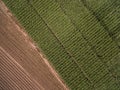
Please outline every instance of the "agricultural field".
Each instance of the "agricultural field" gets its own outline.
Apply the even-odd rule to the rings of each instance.
[[[21,24],[36,43],[45,55],[48,60],[68,86],[72,90],[120,90],[120,1],[118,0],[2,0],[8,7]]]
[[[49,88],[49,90],[68,90],[68,89],[65,84],[59,76],[51,66],[44,56],[38,49],[39,48],[35,46],[33,41],[25,32],[22,26],[18,23],[14,17],[2,2],[0,0],[0,90],[45,90]]]

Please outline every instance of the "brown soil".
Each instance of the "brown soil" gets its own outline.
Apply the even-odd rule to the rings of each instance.
[[[9,11],[5,6],[1,0],[0,1],[0,74],[0,90],[68,90],[67,86],[65,85],[58,75],[45,58],[38,50],[38,49],[34,44],[32,41],[24,31],[22,27],[20,26],[12,15]]]

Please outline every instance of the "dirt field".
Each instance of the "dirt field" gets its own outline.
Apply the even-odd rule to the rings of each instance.
[[[66,90],[68,89],[61,79],[59,77],[55,71],[51,67],[48,62],[44,57],[38,50],[32,42],[30,38],[28,36],[23,30],[22,27],[19,26],[12,15],[2,2],[1,0],[0,1],[0,70],[1,74],[0,76],[1,80],[0,85],[0,90],[41,90]]]

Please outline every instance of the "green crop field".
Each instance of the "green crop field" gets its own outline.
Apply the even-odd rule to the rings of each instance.
[[[42,51],[55,68],[58,73],[68,86],[71,90],[120,90],[120,0],[3,0],[8,7],[19,21],[28,33],[38,45],[42,50]]]

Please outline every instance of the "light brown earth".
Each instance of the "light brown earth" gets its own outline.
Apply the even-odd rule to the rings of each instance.
[[[10,12],[6,7],[1,0],[0,1],[0,90],[68,90],[67,86],[64,84],[62,80],[56,72],[51,66],[45,58],[34,44],[30,38],[19,24],[18,24],[16,20]]]

